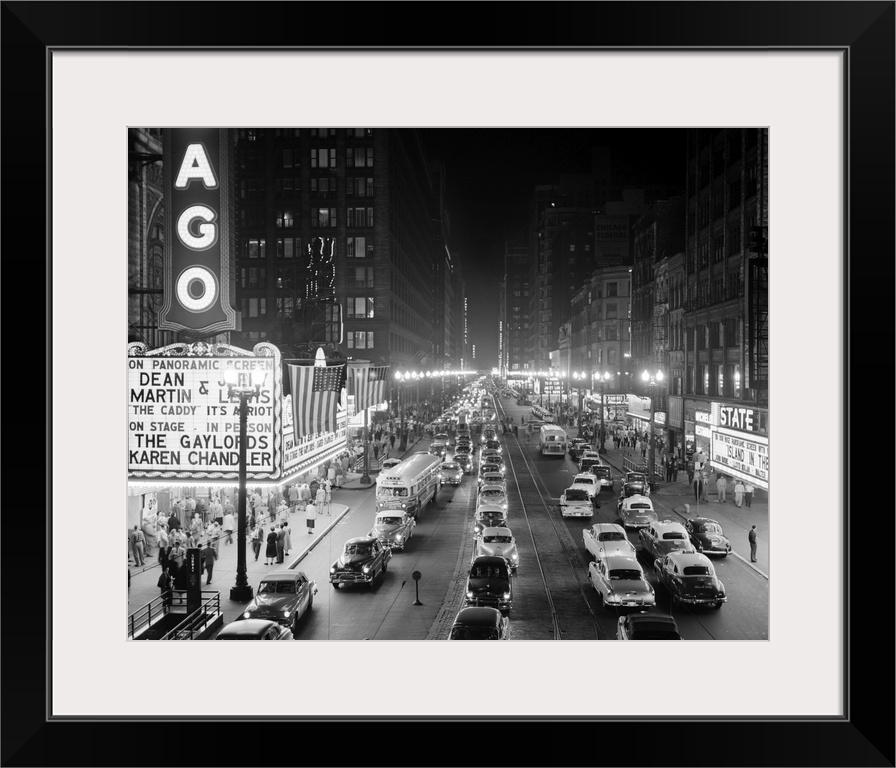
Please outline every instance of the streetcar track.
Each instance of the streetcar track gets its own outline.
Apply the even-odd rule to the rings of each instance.
[[[581,564],[577,548],[573,552],[573,558],[570,557],[570,547],[566,537],[568,533],[565,528],[559,530],[552,514],[552,505],[547,503],[538,481],[538,474],[535,470],[534,465],[526,455],[516,435],[517,448],[545,510],[547,518],[569,566],[581,597],[588,611],[596,639],[603,639],[601,628],[593,609],[589,601],[580,576]],[[520,479],[513,462],[508,462],[513,473],[520,501],[544,588],[551,611],[554,639],[563,639],[563,630],[560,623],[560,617],[550,588],[548,584],[526,503],[520,489]],[[506,420],[506,414],[501,403],[496,399]]]

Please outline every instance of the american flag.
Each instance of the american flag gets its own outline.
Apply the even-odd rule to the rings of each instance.
[[[355,399],[355,412],[359,413],[370,406],[377,405],[385,400],[385,383],[388,376],[388,366],[373,367],[349,365],[349,379]]]
[[[307,435],[322,432],[335,432],[337,427],[337,404],[340,398],[344,365],[315,366],[289,365],[289,369],[292,397],[294,433],[297,440]]]

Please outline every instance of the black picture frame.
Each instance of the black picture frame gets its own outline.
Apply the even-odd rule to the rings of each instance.
[[[257,724],[234,730],[223,717],[220,723],[75,719],[48,720],[49,644],[39,641],[48,621],[50,565],[49,526],[50,409],[47,403],[44,428],[15,429],[16,446],[5,454],[7,512],[20,503],[9,494],[25,487],[28,497],[27,539],[3,535],[3,765],[235,765],[274,760],[323,765],[376,764],[875,766],[894,766],[893,551],[889,514],[882,516],[883,529],[870,534],[877,522],[850,515],[868,486],[849,482],[851,465],[881,444],[885,495],[893,486],[888,433],[891,395],[873,410],[860,409],[852,369],[870,372],[892,392],[894,277],[894,2],[798,2],[373,3],[217,3],[210,21],[207,3],[2,2],[3,234],[8,254],[28,249],[28,258],[5,258],[3,348],[36,352],[67,341],[50,337],[50,237],[46,237],[46,259],[37,257],[47,226],[51,72],[52,50],[141,47],[233,50],[237,48],[388,48],[416,50],[442,47],[533,50],[558,48],[648,50],[656,48],[842,50],[847,94],[844,303],[846,308],[844,389],[845,449],[844,548],[845,586],[826,572],[820,553],[794,551],[806,564],[805,589],[846,589],[844,718],[692,719],[681,722],[670,717],[572,722],[550,717],[473,724],[423,717],[382,724],[365,718],[297,724],[284,733],[284,752],[267,752]],[[383,729],[408,731],[434,745],[426,754],[373,748],[358,758],[340,756],[340,738],[382,744]],[[96,599],[97,585],[89,554],[85,553],[85,605]],[[45,288],[38,303],[23,300],[24,289],[38,281]],[[334,6],[351,6],[352,25],[334,19]],[[730,670],[734,680],[749,679],[749,651],[744,652],[743,670]],[[646,700],[656,695],[633,669],[633,684],[645,686]],[[21,599],[22,577],[28,576],[30,598]],[[811,490],[807,488],[806,525],[811,525]],[[819,375],[839,375],[819,360]],[[47,504],[31,503],[45,489]],[[413,44],[402,44],[411,23]],[[852,563],[858,564],[856,579],[848,579]]]

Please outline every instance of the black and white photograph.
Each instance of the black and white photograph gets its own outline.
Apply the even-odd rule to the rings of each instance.
[[[874,545],[881,521],[854,514],[867,503],[865,443],[880,428],[879,359],[892,323],[894,2],[710,2],[465,3],[2,3],[7,350],[43,356],[46,427],[17,417],[26,397],[7,398],[7,518],[36,472],[47,502],[22,533],[6,525],[4,765],[253,764],[276,737],[288,756],[309,764],[413,763],[892,766],[892,662],[866,650],[868,626],[886,624],[893,549]],[[30,312],[28,289],[44,282],[44,306]],[[286,640],[273,646],[221,645],[217,640]],[[890,680],[876,699],[860,689],[865,680]],[[442,724],[458,734],[447,746],[430,738]]]
[[[309,127],[128,128],[128,372],[127,631],[128,640],[768,640],[771,530],[768,267],[769,131],[759,126],[626,129]]]

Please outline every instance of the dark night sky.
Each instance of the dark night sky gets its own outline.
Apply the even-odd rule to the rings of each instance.
[[[535,185],[555,183],[565,173],[587,173],[590,169],[590,147],[606,146],[612,149],[612,183],[633,187],[644,185],[684,185],[686,129],[462,128],[458,129],[419,129],[429,159],[444,161],[446,172],[447,198],[454,248],[461,256],[469,296],[471,341],[476,345],[476,368],[490,368],[497,365],[498,345],[498,285],[502,276],[504,244],[509,238],[525,241],[529,200]]]

